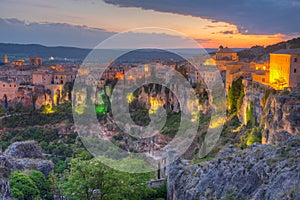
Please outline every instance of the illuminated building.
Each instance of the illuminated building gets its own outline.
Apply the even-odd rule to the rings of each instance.
[[[29,57],[29,62],[31,65],[38,66],[42,65],[42,58],[38,57],[31,57],[30,59]]]
[[[75,80],[77,72],[38,72],[38,71],[32,73],[32,80],[33,84],[38,85],[58,84],[64,84],[67,82],[71,82]]]
[[[14,60],[13,65],[19,66],[23,66],[25,62],[24,60],[17,60],[19,61],[15,61]]]
[[[271,53],[270,56],[270,83],[272,87],[278,90],[282,90],[286,87],[296,87],[300,82],[300,49],[284,49]]]
[[[226,65],[226,82],[225,87],[226,85],[226,91],[228,91],[228,88],[233,84],[231,83],[239,78],[239,77],[244,76],[251,76],[251,71],[249,65],[249,63],[243,62],[235,62]]]
[[[230,61],[238,61],[239,59],[237,53],[238,52],[236,52],[231,49],[227,47],[220,46],[218,50],[213,58],[217,61],[223,61],[221,60]]]
[[[7,55],[4,55],[4,64],[10,63],[9,62],[9,60]]]
[[[261,83],[265,85],[269,85],[270,81],[270,72],[268,71],[260,71],[262,72],[257,72],[252,75],[252,78],[254,82]]]

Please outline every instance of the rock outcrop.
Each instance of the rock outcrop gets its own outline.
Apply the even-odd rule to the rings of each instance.
[[[264,129],[263,138],[262,142],[266,144],[276,144],[287,139],[300,134],[300,93],[296,92],[300,89],[296,89],[287,95],[275,96],[271,99],[267,103],[265,110],[267,111],[265,118],[265,122]]]
[[[280,199],[300,199],[300,138],[294,138],[283,143],[279,146],[263,145],[255,143],[247,149],[242,151],[231,146],[218,154],[217,158],[208,162],[204,162],[191,166],[186,166],[179,160],[170,165],[168,172],[168,200],[179,200],[183,199],[187,200],[216,199],[271,199],[275,200]]]
[[[17,142],[10,145],[3,155],[0,155],[0,199],[10,199],[11,192],[10,191],[8,179],[10,174],[15,171],[20,170],[37,170],[42,172],[46,176],[48,176],[50,172],[54,167],[52,161],[48,160],[44,160],[41,147],[39,146],[37,142],[33,141],[27,141],[23,142]]]

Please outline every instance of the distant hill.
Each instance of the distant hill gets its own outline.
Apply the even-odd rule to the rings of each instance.
[[[0,63],[2,60],[4,55],[6,54],[9,56],[9,60],[12,61],[20,59],[28,60],[29,57],[37,56],[42,57],[44,62],[48,61],[50,57],[54,57],[56,61],[57,60],[64,60],[65,58],[79,61],[83,61],[92,50],[93,49],[87,49],[71,47],[49,47],[41,45],[35,44],[14,44],[0,43]],[[140,62],[152,60],[180,60],[179,56],[173,53],[162,50],[156,49],[139,49],[129,53],[125,56],[121,56],[118,60],[120,62]],[[101,55],[102,58],[108,58],[110,59],[115,58],[116,55],[120,55],[126,52],[126,50],[98,50],[94,51],[97,55]],[[177,49],[176,53],[177,52],[188,57],[198,55],[206,51],[199,49]],[[217,49],[206,49],[207,52],[215,52]]]
[[[0,43],[0,54],[1,58],[2,58],[4,54],[8,54],[12,58],[18,59],[31,57],[32,56],[38,56],[44,58],[48,58],[52,56],[58,58],[62,58],[79,59],[79,60],[83,59],[88,55],[91,50],[89,49],[85,49],[70,47],[47,47],[42,45],[34,44],[14,44]]]
[[[247,60],[251,61],[268,60],[270,52],[271,53],[277,51],[281,49],[291,49],[300,48],[300,37],[298,38],[294,38],[294,39],[283,42],[278,43],[273,45],[265,46],[267,47],[259,46],[255,46],[250,48],[250,49],[239,51],[238,54],[241,59]]]

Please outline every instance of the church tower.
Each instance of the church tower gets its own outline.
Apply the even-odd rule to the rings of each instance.
[[[6,55],[4,55],[4,63],[6,63],[4,64],[9,63],[8,56]]]

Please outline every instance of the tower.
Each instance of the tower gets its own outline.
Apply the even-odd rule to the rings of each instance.
[[[6,63],[4,64],[9,63],[8,56],[6,55],[4,55],[4,63]]]

